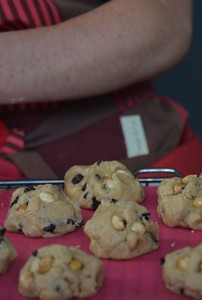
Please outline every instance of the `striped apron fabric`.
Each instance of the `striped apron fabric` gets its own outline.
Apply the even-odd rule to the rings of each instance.
[[[61,16],[57,8],[52,1],[46,0],[27,0],[29,1],[21,0],[0,0],[0,30],[5,31],[20,30],[28,28],[32,28],[51,25],[61,22]]]
[[[0,105],[0,120],[8,132],[7,137],[2,134],[0,154],[0,163],[12,164],[14,161],[14,167],[12,175],[18,177],[22,176],[30,178],[37,175],[37,170],[31,172],[33,168],[33,158],[35,166],[50,166],[50,177],[62,177],[67,169],[75,164],[90,164],[97,160],[111,160],[116,159],[122,161],[132,170],[143,167],[155,166],[166,167],[176,167],[182,173],[202,172],[201,149],[201,144],[198,138],[190,132],[186,125],[187,113],[183,108],[171,101],[159,96],[150,82],[146,81],[120,90],[113,93],[78,101],[68,101],[48,103],[36,103],[13,105]],[[53,25],[63,21],[63,15],[57,5],[57,0],[0,0],[0,31],[9,31]],[[126,142],[127,138],[124,134],[120,119],[128,116],[139,116],[144,130],[149,150],[147,155],[139,155],[132,157],[128,157]],[[23,133],[19,140],[24,136],[20,149],[8,142],[12,140],[12,135],[17,132]],[[38,170],[38,176],[48,173]],[[136,132],[136,141],[140,138],[139,133]],[[184,156],[179,153],[178,149],[182,149]],[[190,156],[190,148],[194,153]],[[40,162],[44,159],[44,165]],[[189,159],[185,158],[188,154]],[[18,170],[22,172],[21,176]]]

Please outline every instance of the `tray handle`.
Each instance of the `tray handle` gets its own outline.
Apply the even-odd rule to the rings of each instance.
[[[157,186],[163,180],[170,177],[182,177],[182,174],[177,170],[173,168],[145,168],[143,169],[139,169],[135,170],[132,172],[135,177],[138,178],[141,184],[147,186]]]

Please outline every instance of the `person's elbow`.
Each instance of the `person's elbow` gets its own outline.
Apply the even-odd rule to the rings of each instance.
[[[182,8],[182,1],[174,1],[176,2],[160,0],[161,4],[163,3],[163,11],[161,5],[161,17],[157,22],[159,29],[159,39],[160,43],[161,55],[160,54],[162,65],[164,65],[164,71],[171,69],[176,67],[183,62],[189,51],[192,43],[193,29],[193,5],[191,0],[184,0],[184,4]]]
[[[192,43],[193,31],[193,23],[191,19],[189,21],[188,19],[185,25],[184,23],[184,28],[182,28],[180,32],[176,35],[175,40],[175,44],[174,42],[175,48],[174,54],[175,56],[175,64],[177,65],[181,63],[184,60],[188,53],[190,49]]]

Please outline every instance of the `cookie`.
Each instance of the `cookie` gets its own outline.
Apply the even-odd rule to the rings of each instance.
[[[83,220],[80,207],[76,202],[69,199],[63,191],[56,186],[49,184],[44,185],[39,185],[34,187],[18,188],[12,195],[10,202],[10,207],[5,220],[4,225],[8,231],[19,232],[23,232],[26,236],[35,237],[50,237],[59,236],[75,230],[79,226],[81,225]]]
[[[167,225],[171,227],[183,227],[192,229],[197,230],[202,230],[202,175],[198,176],[194,175],[189,175],[183,178],[174,177],[166,179],[161,182],[157,190],[158,197],[158,201],[157,210],[159,216],[163,221]]]
[[[167,254],[163,260],[162,270],[163,274],[163,279],[167,288],[173,292],[178,294],[182,294],[197,299],[202,299],[202,243],[197,246],[193,248],[187,247],[177,250],[171,253]]]
[[[52,300],[58,299],[62,300],[69,299],[73,297],[80,297],[78,298],[88,297],[95,295],[103,283],[104,271],[103,265],[100,260],[95,257],[88,255],[81,250],[71,247],[67,247],[63,245],[49,245],[41,248],[33,252],[32,256],[30,257],[20,272],[19,279],[19,291],[23,296],[30,297],[38,297],[43,300],[51,299]]]
[[[95,210],[103,199],[113,199],[121,201],[133,201],[139,203],[143,201],[144,196],[144,192],[143,188],[137,179],[133,175],[124,165],[117,161],[98,161],[92,165],[86,166],[74,166],[69,169],[65,174],[64,181],[64,190],[67,195],[71,198],[77,201],[82,208],[86,208]]]
[[[93,215],[92,218],[87,221],[84,227],[84,231],[90,239],[90,244],[89,248],[96,257],[110,259],[129,259],[149,252],[159,247],[159,226],[151,220],[150,215],[146,208],[134,202],[127,202],[112,200],[102,200],[101,203]]]
[[[5,274],[11,262],[16,258],[17,254],[17,252],[14,246],[10,240],[4,236],[5,232],[5,228],[2,228],[1,226],[0,231],[0,275]]]

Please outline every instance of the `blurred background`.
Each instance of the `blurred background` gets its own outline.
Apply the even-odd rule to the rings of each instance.
[[[180,103],[188,110],[189,114],[189,124],[193,130],[197,133],[202,137],[202,0],[194,0],[194,27],[192,45],[190,50],[185,60],[179,67],[163,76],[157,78],[153,81],[158,91],[163,95],[171,98],[176,101]]]

